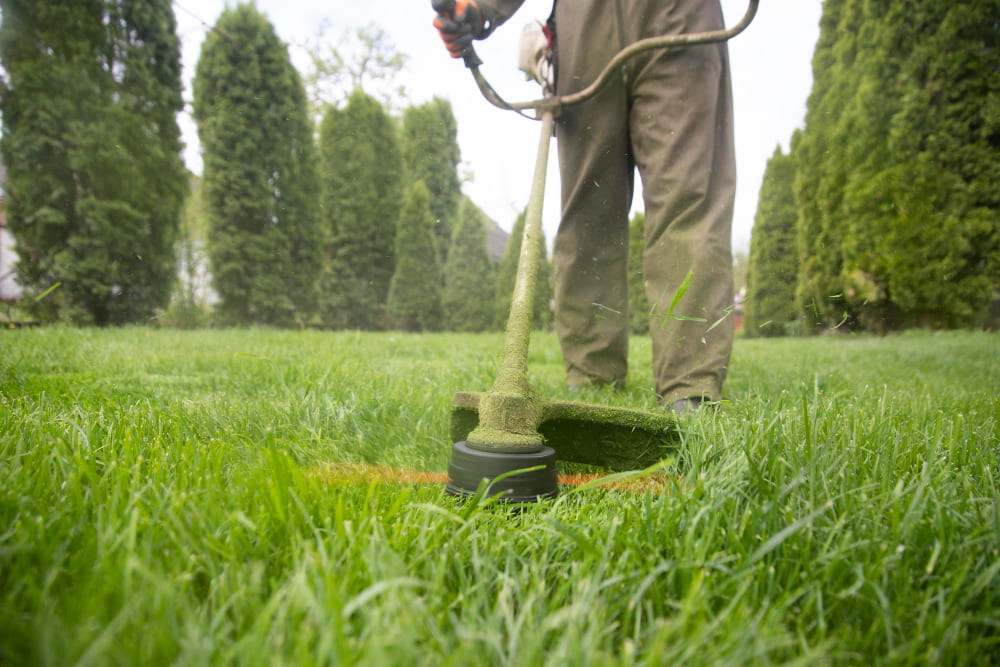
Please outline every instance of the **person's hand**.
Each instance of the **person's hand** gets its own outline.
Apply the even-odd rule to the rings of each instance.
[[[432,0],[432,7],[438,14],[434,20],[434,24],[450,55],[454,58],[461,58],[473,39],[481,38],[486,32],[486,22],[482,12],[475,0]]]

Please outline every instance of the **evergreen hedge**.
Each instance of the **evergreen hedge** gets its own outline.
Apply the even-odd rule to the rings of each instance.
[[[868,132],[869,159],[851,175],[846,188],[843,286],[851,311],[866,328],[882,330],[915,326],[944,327],[970,326],[981,322],[1000,282],[1000,113],[1000,53],[997,49],[997,26],[1000,19],[1000,1],[971,2],[930,2],[912,6],[895,4],[868,8],[865,18],[881,35],[871,66],[863,68],[864,83],[858,90],[857,112]]]
[[[322,236],[315,146],[302,83],[271,23],[252,5],[245,4],[223,11],[214,30],[207,35],[198,61],[194,83],[194,107],[204,158],[203,195],[209,222],[209,254],[214,287],[220,298],[215,310],[223,322],[235,324],[255,323],[287,326],[309,320],[317,308],[317,278],[322,265]]]
[[[867,0],[825,0],[820,39],[813,59],[814,83],[801,140],[795,148],[798,252],[801,260],[797,284],[798,302],[809,328],[826,328],[845,322],[878,332],[914,326],[953,327],[979,324],[1000,285],[1000,116],[1000,49],[995,48],[1000,0],[973,2],[878,3]]]
[[[799,318],[795,298],[795,284],[798,268],[798,258],[796,252],[796,210],[793,189],[796,167],[793,155],[784,155],[779,145],[767,163],[760,192],[751,241],[744,307],[744,329],[747,336],[780,336],[795,332]]]
[[[401,147],[407,184],[423,181],[429,193],[434,230],[443,264],[451,240],[452,230],[461,197],[461,186],[457,170],[460,160],[460,152],[457,140],[457,125],[450,102],[441,98],[434,98],[431,102],[405,109],[403,114]]]
[[[644,213],[637,213],[630,222],[629,227],[628,286],[629,329],[632,334],[639,335],[649,335],[650,329],[650,309],[644,277],[645,221]]]
[[[519,257],[523,240],[526,217],[525,210],[516,219],[509,236],[505,250],[497,269],[496,286],[494,293],[494,328],[505,329],[509,318],[511,302],[515,284]],[[532,329],[547,330],[553,322],[552,301],[554,294],[552,264],[548,261],[544,233],[539,238],[539,262],[535,289],[532,320]]]
[[[390,327],[410,331],[435,331],[443,329],[442,284],[442,272],[430,204],[430,195],[423,181],[415,181],[407,190],[401,209],[396,232],[396,267],[390,283],[387,306]]]
[[[494,312],[494,265],[488,254],[485,215],[467,198],[463,197],[445,266],[443,302],[446,326],[449,330],[468,332],[484,331],[491,328]]]
[[[5,187],[7,222],[18,243],[18,277],[30,297],[61,285],[40,301],[25,299],[45,318],[67,317],[76,322],[103,325],[142,321],[167,304],[177,273],[173,251],[187,182],[176,115],[182,107],[179,50],[176,26],[169,0],[95,0],[84,2],[5,0],[1,1],[0,55],[5,73],[2,94],[3,136],[0,147],[7,172]]]
[[[319,143],[323,212],[327,240],[325,245],[327,262],[321,283],[321,317],[326,324],[341,327],[368,329],[383,328],[386,299],[395,264],[395,234],[402,194],[402,165],[396,127],[379,102],[358,89],[353,93],[344,109],[329,108],[321,123]]]

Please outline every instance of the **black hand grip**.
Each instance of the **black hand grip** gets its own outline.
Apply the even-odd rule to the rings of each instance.
[[[473,46],[471,44],[462,51],[463,59],[466,67],[472,69],[480,66],[484,63],[478,56]]]

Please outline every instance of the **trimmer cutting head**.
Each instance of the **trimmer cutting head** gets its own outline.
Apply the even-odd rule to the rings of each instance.
[[[503,493],[508,501],[523,502],[555,496],[556,459],[600,466],[618,471],[646,468],[663,459],[677,442],[679,435],[676,421],[669,416],[621,408],[570,402],[541,402],[541,420],[537,430],[544,440],[544,456],[537,452],[507,451],[493,447],[469,446],[467,439],[479,424],[479,409],[482,393],[460,392],[455,394],[452,404],[450,434],[454,445],[449,472],[448,491],[456,495],[470,495],[476,491],[482,479],[492,480],[503,473],[545,464],[545,470],[509,476],[491,487],[490,494]]]
[[[488,492],[490,496],[499,495],[507,502],[521,503],[556,497],[558,493],[556,459],[556,452],[551,447],[543,447],[536,452],[520,453],[497,452],[493,448],[479,447],[466,441],[459,441],[454,444],[448,470],[447,493],[467,497],[476,493],[481,482],[485,479],[490,486]],[[523,472],[503,477],[506,473],[519,470]]]

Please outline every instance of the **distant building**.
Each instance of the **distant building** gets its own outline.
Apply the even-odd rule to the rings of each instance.
[[[734,326],[736,331],[742,331],[744,328],[744,307],[746,295],[746,287],[742,286],[735,296],[733,312],[734,314]]]
[[[505,231],[493,220],[487,216],[483,216],[486,218],[487,234],[487,248],[489,256],[494,262],[498,262],[502,259],[507,243],[509,237],[509,233]]]
[[[14,249],[14,240],[8,229],[5,208],[5,167],[0,163],[0,302],[9,304],[18,300],[23,294],[23,288],[15,281],[15,265],[17,261],[17,255]]]

